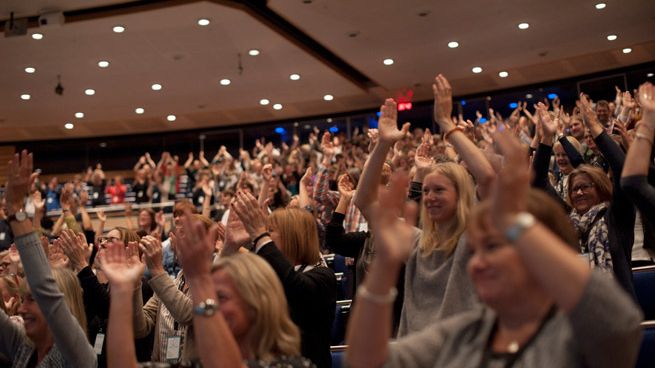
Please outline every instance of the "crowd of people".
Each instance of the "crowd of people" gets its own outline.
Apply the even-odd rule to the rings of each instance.
[[[653,140],[655,135],[655,86],[646,83],[633,93],[618,90],[615,101],[594,101],[582,93],[574,106],[561,106],[558,100],[519,105],[507,118],[491,110],[485,123],[453,115],[452,89],[447,79],[439,74],[434,81],[434,119],[440,134],[398,123],[396,101],[388,98],[381,107],[377,129],[355,130],[349,137],[313,131],[305,143],[296,136],[287,145],[257,140],[254,148],[233,155],[223,146],[212,159],[190,153],[185,162],[165,151],[157,164],[147,152],[136,161],[133,178],[108,180],[100,164],[62,185],[54,177],[45,184],[26,150],[11,160],[0,213],[0,367],[136,367],[139,362],[158,362],[180,367],[332,367],[330,344],[337,299],[337,277],[323,255],[332,252],[347,257],[354,270],[355,295],[348,324],[346,359],[351,366],[446,367],[604,367],[633,366],[640,348],[642,318],[632,280],[632,267],[655,265]],[[105,204],[138,203],[136,222],[130,205],[126,206],[125,226],[106,229]],[[172,222],[155,204],[172,201]]]

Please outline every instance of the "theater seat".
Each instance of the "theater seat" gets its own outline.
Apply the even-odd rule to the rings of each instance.
[[[332,368],[340,368],[345,367],[344,357],[346,348],[347,348],[347,345],[340,345],[336,346],[331,346],[332,364]]]
[[[331,345],[340,345],[344,343],[346,330],[350,312],[351,304],[351,300],[337,301],[337,306],[335,312],[335,316],[332,329]]]
[[[636,368],[651,368],[655,367],[655,321],[646,321],[642,323],[644,333],[636,366]]]
[[[648,321],[655,320],[655,266],[646,266],[644,267],[637,267],[632,269],[633,273],[633,281],[638,301],[644,313],[644,320]]]

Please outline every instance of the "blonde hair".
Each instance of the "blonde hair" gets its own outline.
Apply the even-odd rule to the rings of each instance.
[[[582,146],[581,144],[575,137],[571,136],[566,136],[566,138],[571,144],[578,152],[578,153],[583,154]],[[558,140],[553,146],[553,148],[562,146],[560,142]]]
[[[312,265],[318,263],[320,259],[319,241],[317,227],[314,217],[307,211],[296,208],[277,209],[267,218],[268,228],[272,228],[279,232],[282,244],[277,244],[288,259],[293,263],[297,264]]]
[[[76,275],[70,269],[63,267],[54,267],[52,270],[52,275],[59,290],[64,295],[64,300],[69,310],[78,322],[85,334],[87,333],[87,323],[83,299],[83,291],[80,283]],[[23,296],[31,293],[28,285],[25,280],[21,280],[20,287],[20,294]],[[47,319],[49,317],[44,315]]]
[[[230,277],[238,293],[248,308],[248,314],[251,318],[249,330],[246,334],[247,344],[255,359],[270,361],[280,355],[294,356],[300,353],[300,333],[298,328],[292,321],[289,315],[287,302],[281,282],[270,265],[258,256],[248,253],[241,253],[233,256],[220,258],[212,269],[212,273],[221,270],[226,272]]]
[[[116,227],[112,230],[117,230],[121,235],[121,240],[126,246],[128,242],[137,242],[140,240],[140,236],[138,234],[135,230],[131,230],[125,227],[122,227],[118,226],[120,227]]]
[[[442,175],[448,179],[454,186],[457,194],[457,206],[454,218],[447,224],[441,224],[443,230],[438,230],[438,224],[431,220],[423,200],[421,204],[421,227],[423,231],[419,244],[421,250],[426,256],[437,250],[443,250],[448,256],[454,252],[460,237],[466,229],[468,217],[475,200],[475,188],[473,180],[467,170],[461,165],[451,162],[445,162],[435,165],[434,170],[428,175]]]

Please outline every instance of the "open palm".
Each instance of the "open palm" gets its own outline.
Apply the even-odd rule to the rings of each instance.
[[[123,285],[136,283],[140,278],[144,270],[144,265],[140,262],[128,262],[128,256],[123,244],[110,244],[103,253],[103,259],[101,263],[101,268],[111,285]]]

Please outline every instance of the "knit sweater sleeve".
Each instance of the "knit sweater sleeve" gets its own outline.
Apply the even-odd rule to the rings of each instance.
[[[346,233],[343,224],[346,215],[336,212],[334,212],[330,222],[326,226],[326,235],[325,243],[329,250],[340,255],[348,257],[357,257],[364,245],[365,240],[368,236],[367,232],[352,232]]]
[[[634,205],[638,208],[642,215],[642,219],[651,219],[651,221],[655,219],[655,188],[649,184],[645,175],[634,175],[621,178],[621,188],[631,200]]]
[[[29,343],[29,340],[16,324],[12,322],[2,309],[0,309],[0,353],[7,357],[15,357],[20,346],[26,343]]]
[[[53,336],[56,345],[69,365],[76,367],[97,367],[97,357],[87,339],[85,332],[71,313],[64,300],[64,296],[57,286],[48,263],[47,258],[36,233],[32,233],[15,238],[20,256],[32,294],[47,321],[49,329]]]
[[[578,165],[584,164],[584,159],[580,153],[569,141],[564,135],[558,141],[562,146],[571,164],[574,168],[580,166]]]
[[[630,367],[634,366],[639,348],[641,337],[641,330],[640,323],[644,317],[639,309],[623,290],[619,288],[615,281],[597,272],[593,272],[580,301],[569,315],[569,319],[575,340],[580,348],[580,352],[585,363],[584,366],[597,367]]]
[[[191,298],[181,291],[179,289],[173,280],[165,273],[163,273],[152,278],[149,282],[149,284],[157,295],[161,303],[163,303],[170,312],[174,319],[179,323],[187,325],[191,324],[193,320],[193,307]]]

